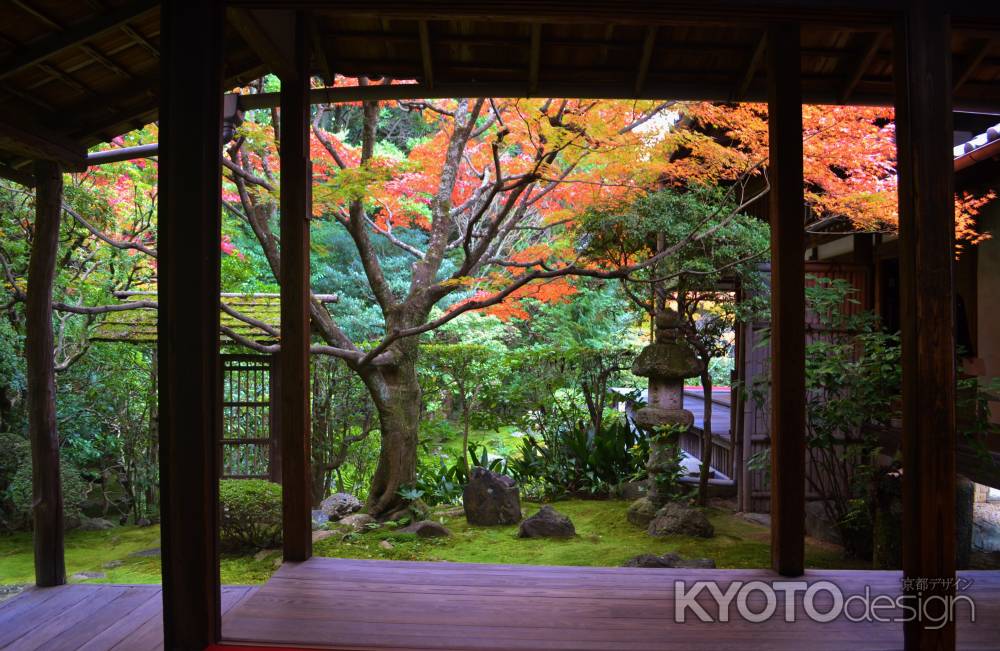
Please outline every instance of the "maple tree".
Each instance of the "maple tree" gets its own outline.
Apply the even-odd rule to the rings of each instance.
[[[369,498],[369,511],[382,515],[400,506],[399,489],[414,479],[421,388],[415,368],[420,336],[471,310],[488,310],[504,319],[529,317],[524,300],[567,301],[576,292],[573,275],[605,280],[640,277],[690,244],[711,237],[711,227],[701,224],[662,251],[642,246],[614,264],[588,250],[580,217],[591,207],[623,206],[650,191],[668,186],[683,191],[695,185],[729,187],[732,214],[766,192],[767,113],[762,106],[675,102],[490,98],[321,105],[314,107],[310,146],[314,167],[313,230],[336,228],[348,238],[363,274],[364,298],[377,307],[381,320],[374,338],[353,332],[325,306],[312,302],[313,353],[337,356],[362,378],[373,399],[381,424],[381,454]],[[891,114],[882,108],[803,107],[807,199],[817,215],[843,217],[853,229],[893,229],[896,220]],[[277,216],[280,167],[280,109],[252,112],[225,151],[223,204],[227,213],[221,238],[224,278],[253,281],[255,264],[269,270],[273,288],[280,264]],[[72,178],[79,191],[67,212],[87,236],[129,259],[128,272],[101,285],[105,292],[150,284],[155,278],[155,159],[91,169]],[[55,308],[90,316],[109,311],[156,307],[148,300],[102,306],[96,292]],[[963,242],[978,241],[973,215],[989,197],[959,197],[958,233]],[[155,141],[155,124],[112,146]],[[239,92],[273,92],[273,79],[257,81]],[[270,353],[278,349],[226,332],[246,346]],[[337,84],[369,84],[367,80],[337,78]],[[260,246],[247,247],[243,226]]]

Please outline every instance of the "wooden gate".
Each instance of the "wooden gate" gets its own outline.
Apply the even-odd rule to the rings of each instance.
[[[753,392],[755,378],[765,378],[769,375],[771,359],[770,344],[763,343],[765,331],[771,326],[766,322],[751,322],[741,328],[743,351],[743,381],[746,388],[737,408],[742,414],[742,466],[739,479],[739,504],[743,511],[765,513],[770,511],[770,476],[766,467],[757,467],[753,462],[770,449],[770,397],[765,390],[762,401],[746,396],[747,391]],[[873,295],[870,279],[870,268],[864,265],[817,262],[807,262],[804,269],[807,276],[845,280],[858,291],[842,307],[844,314],[853,314],[872,309]],[[830,335],[819,329],[815,315],[807,315],[806,344]],[[820,471],[807,457],[804,461],[807,475],[815,477]],[[770,265],[760,265],[765,282],[769,285]],[[810,491],[807,478],[806,499],[816,499],[816,495]],[[807,286],[815,283],[807,278]]]
[[[280,462],[275,412],[272,406],[274,392],[273,356],[248,354],[220,354],[222,378],[222,414],[220,466],[219,473],[222,479],[245,479],[254,478],[280,481]]]

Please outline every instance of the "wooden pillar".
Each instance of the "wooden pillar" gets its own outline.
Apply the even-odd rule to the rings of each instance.
[[[771,234],[771,348],[771,547],[773,568],[783,576],[797,576],[803,574],[804,552],[805,463],[805,390],[804,369],[805,323],[804,292],[804,205],[800,51],[800,30],[797,24],[783,23],[770,26],[767,36],[767,67],[769,126],[769,160],[768,173],[771,185],[769,201]]]
[[[220,582],[218,560],[218,445],[221,421],[219,355],[221,192],[223,5],[218,0],[188,0],[163,3],[161,10],[161,66],[158,217],[158,333],[160,441],[161,530],[164,640],[166,650],[201,650],[220,639]]]
[[[38,161],[35,165],[36,193],[36,214],[28,273],[25,352],[26,359],[28,415],[32,466],[35,575],[37,586],[52,586],[65,584],[63,503],[60,475],[59,443],[56,414],[53,328],[52,323],[52,292],[57,260],[63,183],[61,165],[52,161]]]
[[[293,63],[281,78],[281,148],[280,211],[281,257],[280,274],[281,306],[280,310],[281,332],[279,415],[281,428],[283,495],[283,548],[285,561],[302,561],[311,557],[311,452],[310,367],[309,363],[310,331],[309,306],[310,297],[309,222],[311,215],[311,166],[309,158],[309,111],[308,37],[304,14],[298,11],[294,20]]]
[[[955,453],[956,445],[955,412],[956,377],[953,268],[954,208],[952,136],[950,29],[948,16],[938,3],[920,2],[911,4],[895,25],[894,70],[896,89],[896,126],[899,185],[900,287],[902,349],[902,386],[903,528],[902,557],[904,576],[909,579],[930,579],[931,588],[923,590],[923,596],[953,594],[953,586],[944,587],[934,579],[952,580],[955,576]],[[905,649],[955,649],[954,622],[934,630],[918,620],[904,623]]]

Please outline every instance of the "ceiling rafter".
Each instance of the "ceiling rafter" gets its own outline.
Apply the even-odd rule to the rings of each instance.
[[[965,64],[961,71],[956,73],[953,84],[953,91],[957,91],[961,87],[969,80],[974,72],[978,67],[986,58],[994,44],[994,38],[987,38],[980,41],[979,46],[973,54],[964,62]]]
[[[839,94],[840,104],[846,104],[867,70],[878,53],[880,47],[888,32],[880,31],[873,34],[869,38],[868,43],[845,82]]]
[[[658,28],[654,25],[650,25],[646,27],[644,40],[634,85],[634,95],[637,97],[641,95],[645,86],[654,49]]]
[[[137,18],[159,6],[159,2],[155,0],[138,0],[108,13],[66,28],[56,27],[59,31],[25,47],[0,63],[0,80],[68,49],[72,48],[112,29],[119,27],[128,21]],[[24,3],[19,1],[18,6],[25,7]]]
[[[421,60],[423,75],[423,83],[429,88],[434,88],[434,75],[428,24],[427,20],[419,20],[417,23],[419,36]]]
[[[733,96],[733,101],[739,101],[746,97],[749,88],[753,81],[763,59],[766,48],[766,31],[758,39],[749,59],[747,64],[742,73]]]
[[[533,96],[537,94],[539,79],[541,51],[541,41],[542,23],[532,23],[531,28],[531,33],[529,55],[528,95]]]

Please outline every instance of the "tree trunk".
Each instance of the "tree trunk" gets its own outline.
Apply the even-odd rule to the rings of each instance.
[[[462,465],[467,477],[470,469],[468,458],[469,456],[469,442],[470,416],[469,401],[463,397],[463,437],[462,460]]]
[[[416,463],[419,425],[421,413],[421,390],[416,371],[415,356],[407,355],[395,366],[381,368],[377,376],[366,375],[364,379],[374,399],[380,422],[381,447],[377,466],[373,476],[366,506],[367,512],[374,517],[386,515],[403,505],[403,500],[398,493],[400,488],[414,483],[416,476]]]
[[[712,458],[712,430],[711,426],[712,408],[712,379],[706,362],[706,371],[702,374],[703,396],[703,427],[701,449],[702,463],[700,469],[698,501],[700,505],[705,506],[708,501],[709,478]]]
[[[29,430],[31,446],[33,493],[34,551],[36,584],[41,587],[65,584],[63,502],[60,475],[59,441],[57,431],[52,314],[52,294],[58,248],[62,190],[62,171],[57,163],[38,161],[35,166],[37,182],[36,213],[28,274],[25,347]]]

